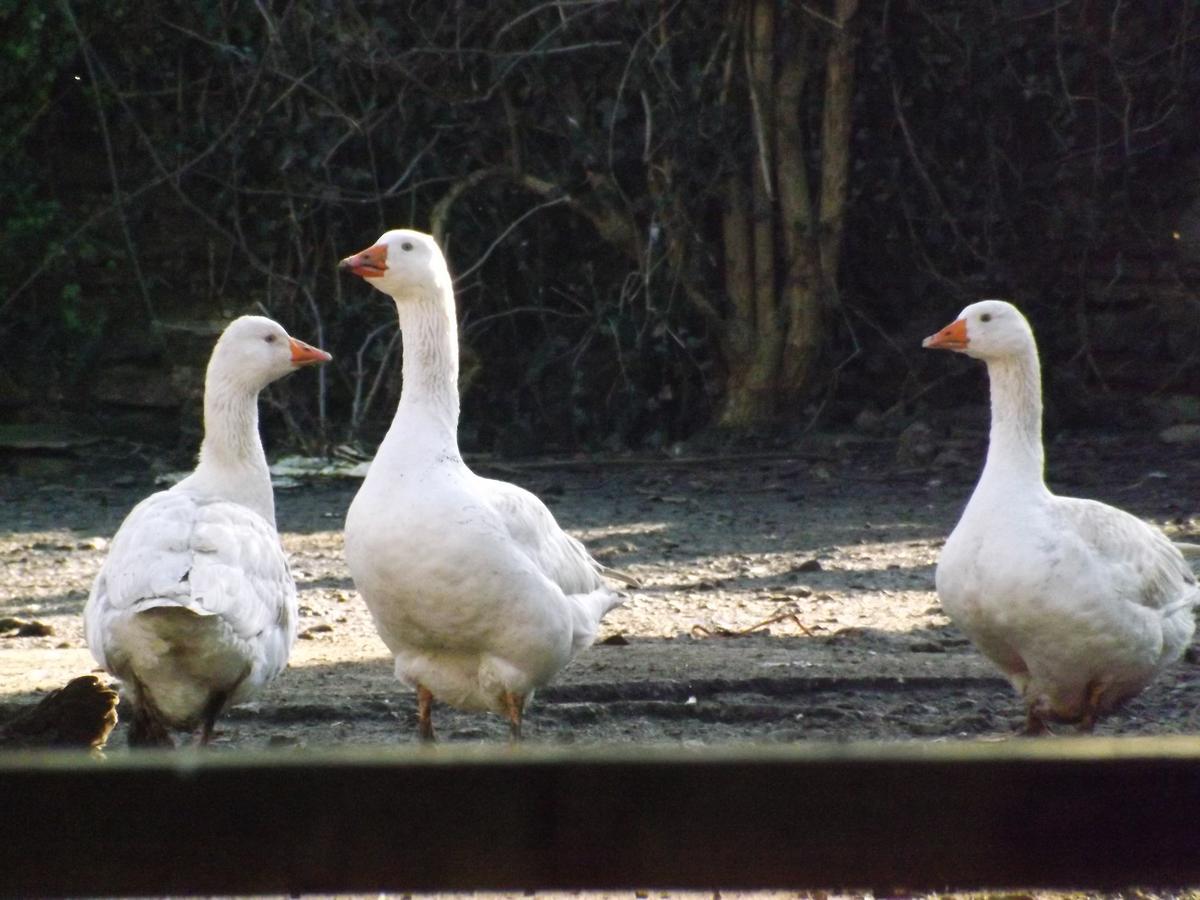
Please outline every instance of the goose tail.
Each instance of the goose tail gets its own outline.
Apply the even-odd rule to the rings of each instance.
[[[615,569],[609,567],[597,562],[596,565],[597,571],[604,577],[620,583],[624,586],[637,589],[642,586],[640,580],[631,574]],[[1200,545],[1197,545],[1197,553],[1200,554]]]

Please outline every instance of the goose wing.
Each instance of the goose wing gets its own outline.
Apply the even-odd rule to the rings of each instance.
[[[540,571],[567,594],[584,594],[605,587],[601,574],[603,567],[593,559],[580,541],[563,531],[546,505],[531,492],[510,483],[491,479],[480,479],[487,500],[502,520],[509,538],[532,560]]]
[[[1096,501],[1063,497],[1059,509],[1064,526],[1080,537],[1090,554],[1090,564],[1103,568],[1109,581],[1125,600],[1148,608],[1161,610],[1165,615],[1182,606],[1194,606],[1200,599],[1196,576],[1180,551],[1161,531],[1138,518],[1121,510]]]
[[[168,490],[151,496],[133,509],[113,539],[108,557],[94,584],[84,614],[89,645],[102,664],[111,623],[119,617],[162,606],[184,607],[199,615],[221,615],[241,638],[252,642],[267,633],[283,632],[285,647],[291,647],[296,631],[296,590],[275,529],[258,514],[236,503]]]

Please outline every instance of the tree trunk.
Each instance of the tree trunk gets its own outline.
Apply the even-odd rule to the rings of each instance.
[[[811,185],[804,120],[812,15],[794,5],[779,6],[772,0],[747,0],[744,18],[738,23],[745,51],[748,108],[753,138],[752,158],[737,170],[726,187],[727,208],[723,224],[725,286],[729,302],[723,342],[727,380],[716,424],[721,427],[749,427],[766,424],[793,411],[796,402],[811,392],[823,353],[829,318],[825,311],[837,303],[836,284],[849,166],[854,41],[849,27],[859,0],[834,0],[821,111],[820,166]]]
[[[835,0],[835,19],[837,27],[832,34],[826,61],[826,84],[823,108],[820,216],[820,257],[825,289],[831,305],[837,305],[837,277],[844,223],[849,168],[856,38],[852,31],[851,21],[858,9],[859,0]]]
[[[781,220],[786,258],[781,301],[787,314],[787,339],[782,365],[782,394],[794,406],[810,383],[824,344],[824,318],[822,314],[822,283],[820,259],[816,241],[815,214],[806,163],[802,115],[805,85],[810,61],[808,34],[794,18],[804,14],[794,8],[790,37],[793,45],[782,53],[778,91],[780,116],[776,136],[779,160]]]
[[[740,181],[747,176],[741,171],[732,178],[728,193],[730,206],[724,221],[726,281],[732,312],[726,328],[737,339],[728,341],[727,380],[717,425],[730,428],[748,427],[771,419],[775,411],[774,396],[785,334],[779,312],[776,282],[776,251],[774,135],[775,110],[774,71],[776,22],[774,0],[750,0],[743,24],[747,83],[754,152],[749,167],[750,194],[748,204]]]

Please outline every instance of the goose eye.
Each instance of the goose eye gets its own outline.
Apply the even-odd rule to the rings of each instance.
[[[276,339],[276,335],[270,334],[272,335],[268,335],[263,339],[268,343],[274,343]]]
[[[985,313],[980,316],[982,322],[986,323],[991,321],[992,317],[991,313]]]
[[[404,242],[400,245],[404,251],[411,251],[413,248],[413,244],[410,242]]]

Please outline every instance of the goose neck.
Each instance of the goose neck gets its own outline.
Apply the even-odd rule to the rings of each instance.
[[[1007,489],[1022,487],[1044,488],[1044,454],[1042,434],[1042,395],[1040,369],[1036,349],[1031,347],[1027,353],[990,361],[988,365],[991,407],[991,425],[988,451],[982,480],[1002,485]]]
[[[258,428],[258,392],[211,372],[206,381],[204,404],[204,434],[197,467],[190,483],[212,494],[248,507],[259,513],[271,524],[275,524],[273,496],[267,463]]]
[[[397,305],[403,345],[402,390],[397,418],[419,419],[421,431],[434,432],[457,448],[456,436],[459,414],[458,374],[459,370],[457,328],[452,297],[448,301],[442,292],[400,300]]]

